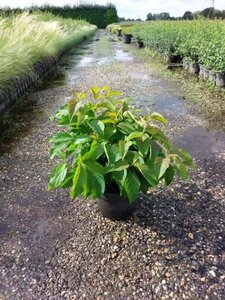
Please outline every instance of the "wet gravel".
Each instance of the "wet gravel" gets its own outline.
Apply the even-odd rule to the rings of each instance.
[[[224,133],[207,129],[207,123],[194,113],[193,109],[172,93],[174,87],[158,78],[134,57],[129,54],[129,46],[124,46],[101,32],[98,40],[83,45],[78,53],[64,58],[54,80],[42,90],[31,94],[18,105],[19,117],[14,119],[20,129],[4,148],[5,154],[0,157],[0,232],[1,236],[0,259],[0,299],[127,299],[224,299],[225,289],[225,232],[224,228],[225,170],[225,137]],[[46,139],[56,130],[54,124],[49,122],[49,115],[70,96],[71,88],[78,90],[94,85],[106,84],[121,90],[135,99],[136,106],[144,110],[152,107],[165,114],[169,120],[167,132],[176,145],[184,147],[191,152],[198,167],[188,182],[175,181],[169,188],[160,187],[150,191],[148,195],[141,195],[133,215],[125,222],[114,222],[106,219],[101,216],[94,201],[80,198],[70,202],[68,190],[47,192],[46,188],[49,174],[53,163],[48,160],[49,146]]]

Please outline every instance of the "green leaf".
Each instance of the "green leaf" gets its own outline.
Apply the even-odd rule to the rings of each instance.
[[[143,164],[135,164],[135,168],[136,166],[139,171],[140,171],[144,178],[148,181],[151,186],[156,186],[158,184],[158,180],[155,174],[154,166],[153,165],[151,166]]]
[[[90,151],[86,152],[85,155],[82,156],[82,159],[83,161],[87,159],[88,161],[88,159],[97,160],[104,152],[104,148],[103,144],[99,144],[99,143],[95,141],[93,142],[92,143]]]
[[[123,94],[119,91],[110,91],[107,93],[107,97],[111,97],[120,96]]]
[[[61,144],[57,144],[51,147],[50,152],[50,158],[51,160],[55,158],[53,157],[57,157],[56,156],[62,159],[65,159],[65,155],[63,151],[61,150],[64,148],[65,144],[63,143]]]
[[[123,112],[128,111],[130,108],[128,104],[127,104],[125,100],[123,103]]]
[[[119,145],[122,157],[123,160],[127,154],[128,151],[130,146],[132,145],[132,142],[129,141],[127,142],[121,140],[120,142],[119,140]]]
[[[106,145],[106,148],[107,154],[106,154],[109,161],[107,162],[110,164],[112,164],[121,159],[122,159],[122,157],[120,149],[118,144],[113,144],[112,146]]]
[[[137,199],[140,189],[140,183],[139,179],[133,172],[129,171],[128,171],[126,179],[125,178],[124,190],[127,196],[130,203],[132,203]]]
[[[127,174],[127,169],[123,169],[125,170],[114,172],[112,172],[112,176],[113,178],[120,188],[121,191],[124,187],[125,181]]]
[[[61,184],[64,180],[66,176],[67,172],[67,167],[66,163],[60,163],[52,170],[49,181],[48,188],[50,190],[54,189],[60,186]]]
[[[122,129],[122,132],[130,134],[135,131],[135,129],[133,125],[128,122],[123,122],[119,124],[118,123],[118,128]]]
[[[171,166],[169,166],[169,167],[166,171],[164,176],[165,182],[167,186],[171,184],[173,180],[175,173],[174,168]]]
[[[157,157],[154,162],[154,165],[155,173],[158,179],[160,179],[165,173],[168,168],[169,168],[170,164],[170,158]]]
[[[149,137],[144,133],[142,132],[134,132],[130,134],[127,139],[129,141],[136,138],[145,138],[145,139]]]
[[[159,155],[160,151],[161,150],[159,145],[158,144],[158,143],[153,140],[151,140],[150,143],[150,148],[149,159],[150,161],[154,161],[157,156]]]
[[[103,122],[99,120],[92,120],[89,124],[91,127],[100,137],[104,137],[104,132],[105,126]]]
[[[69,125],[70,123],[70,119],[68,115],[64,115],[66,116],[61,116],[58,122],[59,125]]]
[[[60,188],[68,188],[72,186],[73,184],[74,171],[69,171],[71,172],[68,172],[63,182],[61,183]]]
[[[97,100],[99,96],[100,90],[102,90],[98,87],[91,87],[90,90],[93,96],[94,100]]]
[[[68,102],[67,106],[68,112],[68,114],[70,119],[73,117],[76,105],[77,105],[77,99],[73,98]],[[81,102],[80,103],[81,105]]]
[[[176,152],[182,159],[183,159],[186,164],[191,166],[193,165],[193,161],[191,155],[186,151],[182,149],[178,148],[177,147]]]
[[[180,177],[181,178],[184,180],[187,180],[189,177],[189,175],[187,170],[183,163],[181,162],[179,158],[175,158],[174,161],[174,167],[176,171]]]
[[[127,161],[125,160],[121,160],[117,161],[114,163],[108,166],[107,166],[105,171],[106,173],[118,171],[121,171],[125,169],[129,168],[129,165]]]
[[[77,137],[76,137],[74,141],[74,144],[77,145],[90,142],[92,141],[92,138],[89,136],[83,136],[85,135]]]
[[[154,139],[157,140],[158,140],[158,142],[164,145],[164,148],[165,146],[168,150],[168,151],[172,152],[173,151],[173,147],[170,141],[169,140],[162,131],[158,131],[154,136]]]
[[[91,194],[94,199],[97,198],[101,198],[105,191],[105,182],[104,177],[99,175],[100,174],[95,174],[93,177],[93,184],[94,188],[92,188]]]
[[[88,183],[90,190],[90,194],[94,199],[99,198],[104,194],[105,188],[105,181],[104,177],[97,173],[93,173],[88,170],[87,172],[88,178]]]
[[[86,170],[82,164],[80,162],[77,166],[73,179],[73,186],[72,186],[70,194],[73,199],[79,195],[81,195],[82,194],[84,189],[83,187],[86,185],[87,181],[87,175]]]
[[[167,122],[167,120],[160,114],[155,112],[151,114],[150,117],[151,119],[156,120],[160,122],[166,126]]]
[[[109,140],[116,132],[117,131],[115,127],[111,124],[107,124],[106,128],[105,126],[104,136],[106,140]]]
[[[72,140],[72,138],[70,134],[66,133],[57,133],[55,134],[48,140],[52,143],[57,143],[68,142]]]
[[[93,160],[90,159],[88,160],[83,161],[83,162],[90,171],[95,174],[96,173],[102,175],[104,175],[104,167],[100,164],[97,162]]]
[[[150,139],[148,138],[146,139],[143,141],[142,141],[139,139],[136,140],[136,143],[139,151],[143,157],[146,157],[150,148]]]

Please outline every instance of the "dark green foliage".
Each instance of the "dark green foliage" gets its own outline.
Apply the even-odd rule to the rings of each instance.
[[[118,21],[118,17],[116,7],[112,4],[103,5],[87,4],[76,5],[72,6],[66,5],[62,7],[52,6],[48,5],[40,6],[41,7],[34,6],[25,9],[31,13],[35,11],[39,10],[43,12],[49,12],[57,16],[60,16],[64,18],[80,19],[85,20],[90,23],[95,25],[99,28],[106,28],[107,25]],[[12,9],[8,8],[2,8],[0,11],[0,15],[9,16],[7,15],[21,13],[23,10],[19,8]]]
[[[185,20],[193,20],[194,17],[193,16],[192,12],[188,11],[186,11],[183,16],[182,18]]]

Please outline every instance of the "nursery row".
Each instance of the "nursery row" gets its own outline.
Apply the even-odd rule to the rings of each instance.
[[[25,77],[30,77],[35,76],[34,67],[37,63],[50,57],[56,56],[62,51],[64,51],[95,32],[96,26],[90,24],[84,21],[80,20],[65,19],[54,16],[48,13],[40,13],[29,15],[27,12],[19,15],[6,18],[0,18],[0,58],[1,62],[0,69],[0,95],[9,86],[11,86],[13,82]]]
[[[209,70],[212,70],[217,73],[225,73],[225,23],[220,20],[216,20],[212,21],[208,20],[195,20],[193,21],[166,21],[144,22],[133,24],[119,24],[111,25],[107,28],[113,32],[118,31],[120,28],[124,34],[130,33],[134,38],[143,42],[145,46],[153,50],[166,55],[172,59],[177,59],[178,61],[185,60],[186,63],[199,63]]]

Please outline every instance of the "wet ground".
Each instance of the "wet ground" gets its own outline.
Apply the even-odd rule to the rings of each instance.
[[[25,97],[1,123],[0,156],[1,248],[0,299],[80,299],[222,299],[224,292],[224,265],[225,259],[224,238],[225,160],[225,133],[208,128],[207,122],[197,115],[194,109],[173,93],[175,87],[156,76],[128,50],[131,45],[123,45],[121,42],[101,31],[91,40],[72,50],[61,61],[51,81],[45,83],[40,90]],[[189,150],[197,163],[198,169],[193,173],[189,182],[185,183],[175,182],[167,191],[163,188],[153,191],[138,204],[138,208],[128,222],[112,222],[100,216],[94,202],[78,199],[71,204],[67,191],[58,191],[48,192],[46,188],[49,174],[52,166],[48,158],[49,146],[46,140],[56,129],[53,123],[49,123],[49,118],[54,111],[71,96],[71,91],[86,89],[92,85],[109,85],[132,97],[136,105],[145,113],[147,109],[158,111],[168,118],[167,132],[175,144]]]

